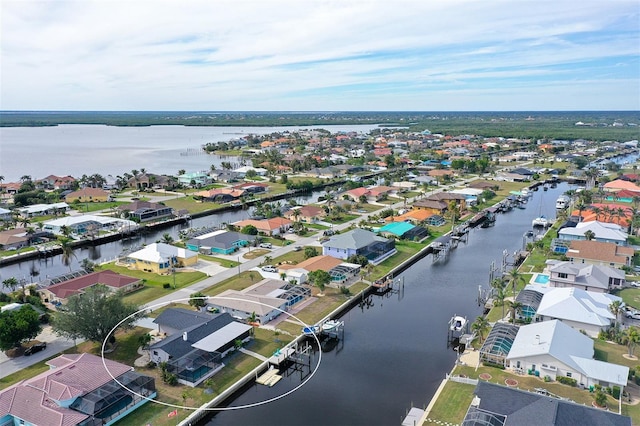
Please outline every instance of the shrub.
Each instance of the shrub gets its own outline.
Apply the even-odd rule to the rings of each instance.
[[[503,370],[505,369],[505,366],[501,364],[491,362],[487,361],[484,361],[483,364],[484,365],[488,367],[492,367],[497,368]]]
[[[560,376],[556,378],[557,381],[563,384],[565,384],[574,387],[577,385],[577,381],[575,379],[563,376]]]
[[[157,364],[155,362],[151,361],[150,361],[146,364],[146,368],[151,369],[152,369],[156,368]]]
[[[165,382],[169,385],[172,386],[174,386],[178,384],[178,376],[172,373],[168,373],[170,374],[167,374]]]
[[[551,377],[549,375],[545,375],[544,378],[544,382],[549,382],[551,381]]]
[[[614,397],[612,398],[618,399],[620,398],[621,388],[618,386],[613,386],[613,387],[611,390],[611,395]]]
[[[163,288],[165,289],[169,289],[171,287],[170,283],[163,283]]]
[[[606,393],[601,390],[603,389],[600,389],[596,392],[595,397],[595,402],[598,406],[602,407],[606,407],[606,403],[607,399]]]
[[[340,291],[343,295],[347,296],[351,295],[350,291],[347,287],[343,286],[340,286]]]

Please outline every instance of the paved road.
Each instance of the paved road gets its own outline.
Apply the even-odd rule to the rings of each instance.
[[[0,351],[0,378],[4,377],[57,354],[64,350],[74,346],[73,342],[59,337],[52,333],[50,327],[46,327],[41,334],[36,337],[37,340],[48,342],[47,348],[43,351],[28,357],[23,356],[13,359],[9,358]],[[191,294],[205,289],[245,271],[257,268],[264,259],[264,255],[244,262],[238,267],[227,269],[192,285],[175,291],[168,295],[155,300],[147,304],[147,306],[166,304],[178,299],[188,299]],[[317,234],[312,236],[298,238],[295,243],[282,247],[275,247],[268,255],[275,258],[295,250],[295,246],[320,246]],[[373,212],[363,214],[356,218],[345,223],[332,226],[336,230],[343,230],[377,213]],[[390,207],[397,209],[405,206],[405,201],[403,200],[391,205],[380,204],[381,209]],[[425,197],[434,193],[443,191],[447,188],[441,187],[432,191],[425,193]],[[473,179],[468,179],[456,184],[460,188]],[[407,204],[416,200],[417,198],[405,200]],[[187,303],[187,300],[180,303]]]

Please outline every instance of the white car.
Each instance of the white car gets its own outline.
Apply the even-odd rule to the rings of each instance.
[[[262,243],[258,246],[261,248],[271,249],[272,248],[272,244],[270,243]]]
[[[275,266],[271,265],[267,265],[262,267],[262,271],[266,272],[277,273],[278,271],[278,270]]]

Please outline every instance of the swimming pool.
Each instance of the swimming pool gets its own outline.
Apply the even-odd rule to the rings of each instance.
[[[538,284],[548,284],[549,280],[549,275],[545,274],[537,274],[535,278],[534,282]]]

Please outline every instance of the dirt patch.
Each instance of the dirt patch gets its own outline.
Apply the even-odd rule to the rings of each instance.
[[[623,358],[630,360],[638,360],[638,357],[634,355],[622,354]]]
[[[487,381],[491,379],[493,377],[489,374],[487,373],[481,373],[478,377],[483,380]]]
[[[506,385],[510,387],[514,387],[518,385],[518,381],[514,379],[506,379],[505,382]]]

